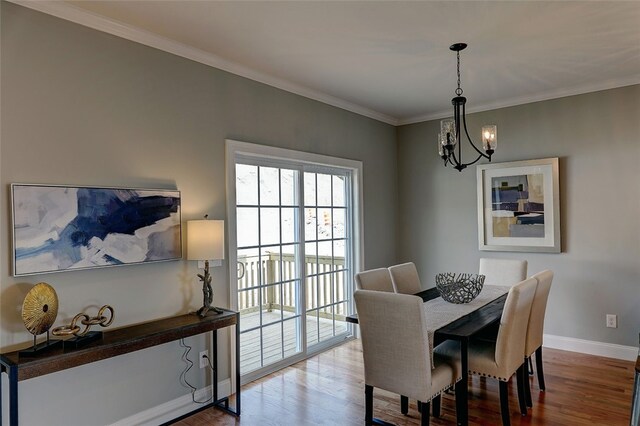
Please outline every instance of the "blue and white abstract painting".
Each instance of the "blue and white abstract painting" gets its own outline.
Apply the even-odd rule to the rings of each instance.
[[[181,244],[180,193],[175,190],[161,190],[50,186],[12,184],[14,253],[14,276],[26,275],[109,266],[168,260],[182,258]]]

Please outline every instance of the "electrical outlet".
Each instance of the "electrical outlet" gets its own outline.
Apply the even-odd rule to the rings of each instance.
[[[606,327],[611,328],[617,328],[617,315],[613,314],[607,314],[606,317]]]
[[[208,350],[204,350],[199,353],[199,367],[200,369],[205,368],[208,366],[208,357],[209,355]]]

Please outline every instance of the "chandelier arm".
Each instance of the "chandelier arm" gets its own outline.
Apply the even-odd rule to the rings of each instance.
[[[455,150],[452,150],[451,154],[449,157],[449,161],[452,166],[462,166],[462,164],[457,158],[455,154]],[[451,161],[451,158],[453,158],[453,161]]]
[[[490,159],[490,157],[478,149],[469,135],[469,133],[467,129],[465,105],[463,103],[462,108],[462,118],[464,130],[468,140],[470,144],[481,157],[480,157],[473,162],[468,164],[469,165],[473,164],[479,160],[479,158],[483,157],[489,159]]]
[[[479,161],[482,157],[489,158],[483,154],[480,154],[474,161],[469,163],[465,164],[465,166],[470,166],[474,164]]]

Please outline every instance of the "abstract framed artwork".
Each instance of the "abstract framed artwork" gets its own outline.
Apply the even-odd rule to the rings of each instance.
[[[110,266],[174,260],[182,258],[180,203],[180,192],[176,190],[160,190],[20,184],[11,184],[13,236],[13,276],[20,276]]]
[[[480,250],[495,251],[546,252],[557,253],[561,252],[560,231],[558,158],[543,159],[482,165],[477,166],[478,230]]]

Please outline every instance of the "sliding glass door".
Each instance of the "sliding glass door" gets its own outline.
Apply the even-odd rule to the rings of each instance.
[[[246,382],[304,358],[309,354],[347,338],[352,331],[344,319],[352,308],[351,303],[353,267],[351,188],[351,172],[345,169],[314,166],[298,162],[239,156],[235,163],[236,236],[237,282],[237,305],[241,315],[241,372]]]

